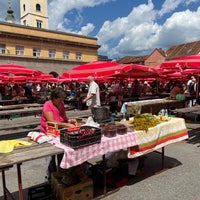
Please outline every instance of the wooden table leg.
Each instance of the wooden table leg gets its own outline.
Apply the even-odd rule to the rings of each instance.
[[[161,160],[162,158],[161,165],[161,170],[164,170],[165,168],[165,150],[163,146],[160,153],[160,151],[153,151],[160,154],[161,154]]]
[[[165,167],[165,150],[163,146],[162,149],[162,171]]]
[[[106,175],[106,162],[105,153],[103,156],[103,178],[104,190],[104,194],[105,196],[107,192],[107,188]]]
[[[19,163],[17,164],[17,168],[18,182],[19,196],[19,200],[24,200],[23,193],[22,185],[21,170],[21,164],[23,163]]]
[[[6,183],[5,172],[7,169],[8,171],[10,167],[12,167],[14,166],[9,166],[9,167],[0,169],[0,170],[2,173],[2,179],[3,189],[4,199],[7,200],[8,198],[7,199],[8,195],[10,200],[11,199],[12,200],[14,200],[14,198],[10,192],[7,188]]]
[[[2,168],[2,179],[3,187],[4,199],[7,200],[6,189],[6,181],[5,176],[5,172]]]

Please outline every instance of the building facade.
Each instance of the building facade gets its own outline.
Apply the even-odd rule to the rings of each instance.
[[[32,69],[42,71],[47,73],[54,72],[58,73],[60,75],[65,71],[70,69],[75,66],[98,60],[98,52],[99,46],[95,37],[90,37],[58,31],[48,30],[48,15],[47,0],[20,0],[20,16],[21,24],[15,24],[15,20],[11,6],[11,1],[8,2],[9,8],[7,13],[6,22],[0,22],[0,64],[5,63],[13,63],[25,66]]]
[[[37,28],[21,25],[14,24],[10,23],[0,22],[0,63],[13,63],[23,65],[30,68],[48,73],[52,71],[56,72],[60,75],[65,71],[75,66],[98,60],[98,48],[100,47],[97,42],[97,38],[93,37],[88,37],[79,35],[56,31],[46,30],[48,29]]]

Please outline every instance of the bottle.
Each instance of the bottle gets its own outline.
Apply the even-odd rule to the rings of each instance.
[[[169,110],[165,109],[165,116],[168,116],[168,111]]]

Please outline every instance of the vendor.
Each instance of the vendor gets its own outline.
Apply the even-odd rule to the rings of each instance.
[[[52,122],[57,124],[59,128],[63,128],[66,127],[66,128],[75,126],[76,120],[74,119],[68,119],[66,115],[64,104],[64,100],[66,96],[64,89],[61,87],[56,87],[51,93],[51,99],[45,102],[43,106],[42,114],[41,118],[40,131],[46,134],[46,125],[47,121]]]
[[[66,115],[64,104],[64,100],[66,96],[64,89],[61,87],[57,87],[51,91],[51,99],[45,102],[43,107],[42,114],[41,118],[40,131],[46,134],[46,126],[47,121],[52,122],[57,124],[59,128],[63,128],[64,127],[68,128],[71,127],[75,127],[76,120],[74,119],[68,119]],[[46,159],[48,167],[47,171],[47,175],[46,177],[50,182],[51,172],[57,171],[57,167],[55,159],[55,156],[51,156],[53,157],[47,157]],[[59,154],[58,156],[57,154],[58,162],[58,167],[63,156],[63,154]]]
[[[182,88],[180,83],[179,82],[175,82],[175,83],[171,91],[170,92],[170,98],[172,99],[176,99],[176,95],[179,94],[183,94],[184,93],[183,88]]]

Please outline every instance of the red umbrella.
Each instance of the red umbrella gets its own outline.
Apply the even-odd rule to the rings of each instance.
[[[200,74],[200,68],[198,69],[186,69],[182,71],[182,74],[185,75],[189,75]]]
[[[74,70],[94,70],[105,69],[103,70],[113,67],[117,67],[115,66],[119,67],[121,64],[122,66],[122,64],[115,62],[106,62],[100,61],[97,61],[89,63],[83,65],[77,66],[71,69]]]
[[[155,71],[160,75],[163,75],[172,73],[176,72],[180,72],[180,69],[178,68],[179,69],[175,68],[161,68],[161,66],[152,66],[151,69]]]
[[[17,67],[18,68],[27,68],[24,66],[13,64],[0,64],[0,67],[4,67],[13,68]]]
[[[151,67],[143,65],[133,64],[131,64],[131,66],[129,70],[125,72],[120,73],[112,76],[116,77],[131,78],[154,78],[158,77],[158,73],[155,70],[151,69]]]
[[[39,72],[36,71],[31,69],[25,68],[21,68],[15,67],[11,68],[13,67],[0,67],[0,73],[8,74],[12,74],[17,75],[17,74],[20,75],[29,75],[27,74],[35,75],[39,73]]]
[[[61,76],[61,78],[77,79],[86,80],[88,76],[92,76],[96,79],[99,79],[100,77],[109,76],[116,74],[117,74],[128,71],[130,70],[132,65],[130,64],[122,64],[114,62],[96,62],[87,64],[79,66],[78,66],[68,71],[64,72]]]
[[[189,68],[193,69],[200,68],[200,55],[192,55],[194,56],[189,56],[178,58],[168,61],[164,62],[161,64],[161,68],[173,68],[171,69],[175,68],[184,69]]]

